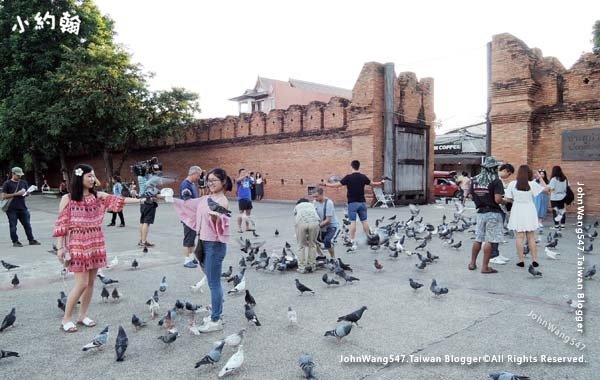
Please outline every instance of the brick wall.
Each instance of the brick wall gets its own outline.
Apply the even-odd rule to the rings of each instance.
[[[560,165],[572,184],[579,182],[584,183],[586,214],[593,215],[600,215],[600,161],[562,161],[562,131],[569,130],[600,128],[600,58],[590,53],[583,54],[579,60],[568,70],[554,57],[544,57],[539,49],[531,49],[523,42],[508,33],[492,37],[492,80],[489,85],[492,96],[492,107],[490,116],[492,124],[492,153],[496,158],[511,163],[516,167],[522,164],[529,164],[533,169],[545,168],[549,173],[553,165]]]
[[[378,181],[383,172],[383,65],[371,62],[365,64],[354,86],[352,100],[335,97],[326,102],[314,101],[307,105],[292,105],[286,110],[272,110],[267,114],[258,112],[220,119],[204,119],[189,127],[183,138],[174,142],[154,142],[153,146],[137,147],[128,159],[122,171],[122,177],[131,178],[128,167],[135,161],[158,156],[164,165],[165,174],[175,179],[177,184],[186,176],[188,167],[195,164],[207,169],[220,166],[234,178],[239,168],[243,167],[250,171],[261,172],[267,180],[265,188],[265,199],[294,200],[306,195],[307,186],[325,180],[333,174],[343,176],[351,171],[350,162],[355,159],[361,160],[361,172]],[[412,122],[420,113],[430,125],[435,117],[433,110],[433,82],[430,78],[418,81],[413,73],[403,73],[411,78],[408,82],[399,77],[397,87],[402,87],[406,95],[402,98],[396,98],[396,111],[401,110],[407,114],[407,121]],[[104,184],[102,158],[74,158],[72,162],[83,161],[91,163]],[[337,189],[327,188],[326,193],[337,202],[344,202],[346,198],[346,188]],[[430,176],[433,170],[433,134],[430,141]],[[115,153],[115,163],[121,160]]]

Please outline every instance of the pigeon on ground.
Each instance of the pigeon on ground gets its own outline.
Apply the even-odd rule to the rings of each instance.
[[[214,348],[206,355],[199,361],[195,364],[195,368],[197,368],[203,365],[208,365],[208,364],[212,365],[215,363],[219,362],[223,348],[225,344],[225,340],[222,340],[220,344]]]
[[[383,269],[383,265],[379,263],[377,259],[375,259],[374,262],[374,266],[376,270],[376,271],[381,272]]]
[[[340,284],[339,281],[338,281],[334,279],[333,278],[329,279],[327,273],[325,273],[322,278],[323,282],[325,282],[328,286],[331,285],[338,285]]]
[[[535,267],[531,264],[530,263],[528,270],[529,273],[535,277],[542,277],[542,272],[539,271],[535,269]]]
[[[247,304],[253,307],[256,306],[256,302],[254,298],[250,293],[249,290],[246,290],[245,300],[246,304]]]
[[[287,315],[289,323],[290,324],[297,324],[297,315],[296,311],[291,308],[291,306],[288,307]]]
[[[115,345],[116,357],[116,361],[123,361],[125,352],[128,346],[128,338],[122,326],[119,326],[118,334],[116,340]]]
[[[0,332],[2,332],[9,327],[13,326],[16,320],[16,309],[17,308],[13,307],[10,312],[11,313],[7,314],[3,320],[2,324],[0,326]]]
[[[295,284],[297,289],[300,291],[301,295],[305,292],[311,292],[312,294],[316,294],[315,293],[314,291],[303,284],[297,279],[295,279]]]
[[[83,347],[83,351],[85,351],[96,348],[97,349],[103,349],[104,345],[106,345],[107,342],[109,337],[109,327],[107,324],[102,331],[89,343],[87,344]]]
[[[101,293],[101,297],[103,302],[108,302],[110,294],[105,286],[103,286]]]
[[[338,258],[337,260],[340,268],[344,270],[344,271],[353,272],[352,268],[350,267],[351,266],[342,262],[341,258]]]
[[[425,240],[417,246],[416,245],[415,250],[420,249],[422,249],[426,247],[427,243],[427,241]]]
[[[595,264],[591,267],[593,268],[588,269],[584,274],[584,278],[587,279],[591,280],[596,273],[596,266]]]
[[[0,350],[0,359],[11,357],[20,357],[19,353],[10,351]]]
[[[546,245],[546,248],[554,248],[556,247],[558,243],[558,239],[554,239],[554,240]]]
[[[163,336],[159,336],[157,339],[161,340],[164,343],[169,345],[175,341],[179,335],[177,331],[172,331],[174,332],[169,332],[167,335]]]
[[[233,288],[228,291],[227,293],[230,294],[236,294],[244,291],[246,286],[246,277],[242,278],[241,282]]]
[[[220,371],[218,375],[220,377],[227,375],[235,371],[240,368],[244,360],[243,345],[239,345],[238,349],[236,353],[232,355],[225,365]]]
[[[202,288],[206,285],[207,281],[207,277],[205,275],[201,280],[194,285],[190,286],[191,291],[194,292],[198,292],[203,293],[203,292]]]
[[[426,261],[421,261],[417,264],[414,265],[418,268],[418,269],[423,270],[427,265]]]
[[[428,251],[426,251],[426,257],[433,262],[435,260],[439,259],[439,256],[435,255],[433,255]]]
[[[593,243],[590,243],[589,246],[585,247],[584,248],[584,252],[587,253],[592,252],[593,250]]]
[[[544,251],[546,255],[549,259],[556,260],[557,258],[557,254],[558,253],[554,252],[548,248],[544,248],[546,249]]]
[[[316,379],[313,372],[314,370],[315,364],[313,360],[313,357],[309,354],[305,353],[300,356],[298,363],[303,372],[306,379]]]
[[[360,281],[360,279],[347,274],[345,271],[341,271],[338,275],[343,278],[346,282],[347,283],[353,283],[353,281]]]
[[[239,262],[238,264],[241,268],[245,268],[247,266],[244,257],[242,257]]]
[[[231,211],[222,206],[211,198],[209,197],[208,196],[207,202],[210,209],[212,211],[231,217]]]
[[[152,319],[154,319],[157,317],[160,310],[160,307],[158,302],[153,299],[150,299],[149,310],[151,314]]]
[[[13,288],[16,288],[20,285],[20,281],[17,275],[16,273],[11,281],[12,286],[13,284]]]
[[[152,300],[157,303],[159,302],[159,297],[158,290],[155,290],[153,296],[149,299],[146,302],[147,305],[150,305]]]
[[[110,278],[104,276],[100,274],[97,274],[97,276],[101,281],[104,285],[109,285],[120,282],[118,280],[114,280]]]
[[[184,303],[178,299],[177,299],[174,306],[175,306],[175,309],[182,311],[184,308],[185,310],[185,303]]]
[[[65,292],[63,291],[61,291],[60,293],[60,297],[58,300],[57,298],[58,308],[61,309],[64,313],[66,305],[67,301],[67,296]]]
[[[440,287],[437,285],[437,281],[434,279],[432,279],[432,282],[430,286],[430,289],[433,294],[437,296],[448,293],[449,289],[444,287]]]
[[[274,234],[276,238],[277,237],[279,236],[279,232],[278,229],[276,229]]]
[[[230,277],[232,274],[232,266],[229,266],[229,267],[228,271],[221,274],[221,277],[226,278]]]
[[[241,344],[243,340],[244,335],[246,331],[246,329],[242,329],[238,332],[232,334],[224,338],[226,345],[231,347],[235,347]],[[217,343],[220,344],[220,341]]]
[[[11,264],[7,262],[3,261],[5,260],[0,260],[1,263],[3,267],[9,271],[12,269],[15,269],[20,267],[21,266]]]
[[[138,261],[134,258],[134,260],[132,262],[131,266],[132,270],[136,270],[137,269],[139,265]]]
[[[122,295],[118,290],[117,288],[114,288],[111,294],[111,296],[114,302],[120,301],[119,300]]]
[[[343,337],[348,336],[352,329],[352,324],[350,323],[343,323],[338,325],[335,329],[328,331],[325,332],[324,336],[332,336],[336,337],[336,338],[339,343]]]
[[[133,313],[132,319],[131,321],[136,331],[146,326],[148,324],[142,320],[134,314]]]
[[[163,277],[159,286],[159,291],[162,293],[166,292],[168,285],[166,281],[166,276],[163,276]]]
[[[361,308],[351,313],[344,316],[338,317],[337,322],[345,321],[349,322],[354,323],[358,326],[358,321],[361,319],[364,312],[367,308],[366,306],[362,306]]]
[[[415,290],[419,289],[420,287],[424,286],[423,284],[413,281],[413,279],[411,278],[409,278],[409,283],[412,289],[413,288]]]
[[[256,314],[250,305],[246,304],[244,305],[245,309],[245,316],[248,321],[253,323],[257,326],[262,326],[257,318]]]
[[[117,256],[115,256],[109,263],[106,267],[109,270],[114,268],[119,264],[119,260]]]
[[[576,302],[575,302],[571,299],[570,299],[565,302],[570,306],[570,311],[574,311],[578,309],[578,306]]]
[[[489,380],[528,380],[531,379],[527,376],[520,375],[516,375],[510,372],[504,371],[500,371],[502,372],[494,372],[489,374]]]

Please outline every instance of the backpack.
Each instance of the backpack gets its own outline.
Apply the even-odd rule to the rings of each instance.
[[[126,197],[130,197],[131,195],[131,193],[129,189],[126,185],[122,184],[121,196]]]
[[[571,205],[573,202],[575,197],[573,192],[568,183],[567,181],[566,194],[564,200],[563,198],[564,202],[568,205]]]
[[[482,208],[486,206],[490,206],[490,202],[492,202],[491,194],[487,186],[481,186],[476,179],[478,177],[472,177],[471,180],[469,192],[474,202],[477,209]]]

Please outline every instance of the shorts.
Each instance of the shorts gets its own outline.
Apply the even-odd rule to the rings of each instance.
[[[356,216],[358,213],[358,216],[361,222],[367,220],[367,206],[365,202],[352,202],[348,204],[348,213],[349,219],[351,222],[356,221]]]
[[[238,202],[239,211],[251,210],[253,208],[252,203],[252,201],[248,199],[239,199]]]
[[[333,237],[334,237],[337,230],[337,228],[335,227],[328,226],[325,231],[320,231],[320,235],[323,241],[324,245],[325,248],[328,249],[333,247],[332,243]]]
[[[184,232],[183,247],[190,248],[195,247],[195,242],[197,234],[197,232],[183,223],[182,222]]]
[[[153,202],[149,203],[145,203],[141,204],[140,209],[140,224],[153,224],[155,219],[156,209],[158,206],[156,202]]]
[[[475,241],[480,242],[500,243],[503,239],[503,217],[501,213],[493,212],[489,212],[485,213],[477,213],[477,220]]]

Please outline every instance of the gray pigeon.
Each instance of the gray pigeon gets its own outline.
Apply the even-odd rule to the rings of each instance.
[[[67,296],[65,292],[63,291],[60,292],[60,297],[57,301],[59,309],[61,309],[64,313],[66,305],[67,301]]]
[[[208,205],[211,211],[217,212],[217,213],[225,215],[229,217],[231,217],[231,211],[222,206],[211,198],[209,197],[207,200]]]
[[[432,279],[432,282],[430,286],[430,289],[433,294],[437,296],[448,293],[449,289],[444,287],[440,287],[437,285],[437,281],[434,279]]]
[[[170,344],[174,342],[177,338],[179,335],[177,331],[173,331],[175,332],[170,332],[170,333],[164,336],[160,336],[156,339],[159,339],[166,344]]]
[[[245,316],[248,321],[253,323],[257,326],[262,326],[257,318],[256,314],[252,308],[249,304],[246,304],[244,305],[245,309]]]
[[[159,286],[159,290],[164,293],[167,290],[168,286],[167,282],[166,281],[166,276],[163,276],[162,280]]]
[[[423,284],[413,281],[413,279],[411,278],[409,278],[409,283],[412,289],[416,290],[423,286]]]
[[[584,274],[584,278],[587,279],[592,279],[592,278],[596,273],[596,266],[595,264],[591,267],[593,268],[588,269]]]
[[[94,348],[98,349],[102,349],[106,344],[108,340],[109,336],[109,327],[107,324],[102,331],[89,343],[87,344],[83,347],[83,351],[86,351]]]
[[[362,306],[361,308],[351,313],[344,316],[339,317],[337,321],[338,322],[345,321],[349,322],[354,323],[358,326],[358,321],[361,319],[364,312],[367,308],[366,306]]]
[[[539,271],[535,269],[535,267],[531,264],[530,263],[528,270],[529,273],[535,277],[542,277],[542,272]]]
[[[306,379],[316,379],[313,372],[314,370],[315,364],[313,360],[313,357],[309,354],[305,353],[300,356],[298,363],[300,367],[304,373]]]
[[[13,307],[10,312],[10,313],[6,315],[0,327],[0,332],[2,332],[9,327],[13,326],[16,320],[16,309],[17,308]]]
[[[316,294],[315,293],[314,291],[303,284],[297,279],[295,279],[296,288],[300,291],[301,295],[302,294],[305,292],[311,292],[312,294]]]
[[[118,334],[116,340],[115,345],[116,357],[116,361],[123,361],[125,352],[128,346],[128,338],[122,326],[119,326]]]
[[[131,321],[134,326],[136,331],[137,331],[141,328],[146,326],[146,322],[145,322],[138,317],[134,314],[133,313],[132,320],[133,321]]]
[[[338,281],[334,279],[333,278],[329,279],[327,273],[324,273],[322,277],[323,282],[325,282],[328,286],[331,285],[339,285],[339,281]]]
[[[5,260],[0,260],[0,261],[5,269],[7,269],[7,271],[11,271],[9,270],[14,269],[21,267],[20,266],[11,264],[7,262],[3,261]]]
[[[531,379],[528,376],[516,375],[510,372],[504,371],[500,371],[502,372],[494,372],[489,374],[489,380],[527,380]]]
[[[0,350],[0,359],[6,358],[9,357],[20,357],[19,353],[10,351]]]
[[[341,341],[342,338],[350,334],[352,328],[352,324],[350,323],[342,323],[344,324],[339,324],[334,330],[326,331],[324,335],[325,336],[332,336],[336,337],[337,341]]]
[[[195,364],[195,368],[197,368],[203,365],[211,364],[212,365],[215,363],[219,362],[223,348],[225,344],[225,340],[222,340],[218,346],[214,348],[206,355],[199,361]]]

